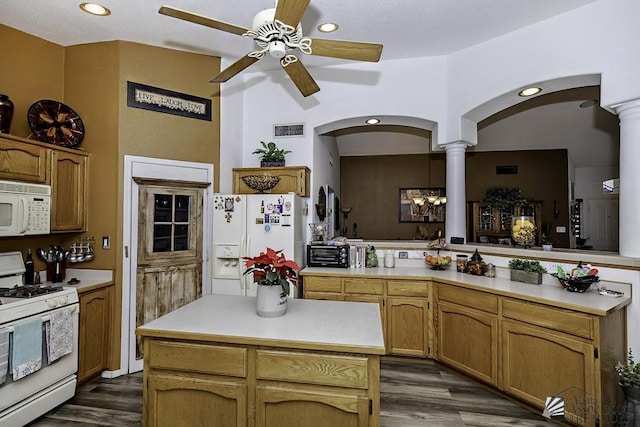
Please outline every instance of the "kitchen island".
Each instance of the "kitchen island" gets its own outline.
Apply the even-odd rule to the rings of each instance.
[[[557,281],[536,285],[514,282],[505,277],[492,278],[461,273],[452,268],[442,271],[432,270],[424,265],[389,268],[334,268],[308,267],[302,270],[304,297],[310,299],[377,302],[383,319],[387,355],[434,359],[532,406],[544,409],[548,397],[562,397],[566,403],[564,415],[566,420],[578,425],[615,425],[615,409],[623,402],[614,367],[618,361],[624,360],[626,351],[626,308],[631,302],[631,285],[606,281],[599,284],[625,293],[622,297],[601,296],[595,288],[583,293],[566,292]]]
[[[282,317],[265,319],[255,315],[255,298],[221,295],[207,295],[135,330],[144,339],[144,425],[208,425],[215,420],[216,425],[259,426],[303,425],[310,426],[379,426],[380,402],[380,355],[385,354],[381,320],[377,305],[364,303],[289,300],[288,312]]]

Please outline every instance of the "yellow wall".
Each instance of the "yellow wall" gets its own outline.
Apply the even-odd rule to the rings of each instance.
[[[64,48],[0,24],[0,38],[3,42],[3,65],[0,69],[0,92],[9,96],[16,103],[11,133],[26,138],[30,132],[26,119],[28,107],[39,99],[59,100],[73,108],[82,118],[86,132],[80,148],[89,152],[88,228],[86,233],[69,233],[33,238],[0,238],[0,251],[18,250],[25,253],[27,248],[47,247],[52,243],[68,247],[82,236],[96,236],[95,260],[89,263],[73,264],[73,268],[107,269],[114,270],[116,293],[110,368],[119,368],[122,289],[121,277],[123,257],[122,225],[123,195],[123,163],[125,155],[131,155],[214,164],[216,190],[219,159],[219,87],[207,81],[220,70],[220,58],[119,41],[80,45]],[[212,100],[212,122],[127,107],[127,80]],[[100,246],[102,236],[111,236],[111,249],[103,250]],[[36,269],[44,269],[44,264],[36,259]]]
[[[35,102],[42,99],[60,100],[62,98],[64,81],[64,51],[62,47],[0,24],[0,40],[2,40],[2,64],[0,68],[0,93],[7,95],[14,102],[15,108],[10,133],[14,135],[27,138],[31,132],[27,123],[27,112],[30,106]]]

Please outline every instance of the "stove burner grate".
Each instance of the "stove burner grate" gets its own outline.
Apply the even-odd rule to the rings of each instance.
[[[53,286],[47,285],[43,286],[39,285],[23,285],[21,286],[16,286],[12,288],[0,288],[0,297],[13,298],[30,298],[36,296],[47,294],[63,290],[63,286]]]

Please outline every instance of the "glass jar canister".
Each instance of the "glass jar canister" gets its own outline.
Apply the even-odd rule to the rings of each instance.
[[[7,95],[0,94],[0,133],[9,133],[13,114],[14,110],[14,105]]]
[[[467,271],[468,257],[467,255],[462,254],[458,254],[456,257],[456,267],[458,272],[463,272],[463,273]]]

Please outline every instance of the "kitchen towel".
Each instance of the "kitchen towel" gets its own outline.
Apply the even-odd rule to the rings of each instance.
[[[11,360],[13,380],[16,381],[39,370],[42,364],[42,318],[38,316],[32,319],[23,321],[15,324],[13,334]]]
[[[51,312],[49,321],[46,325],[46,337],[48,361],[51,363],[59,359],[59,358],[72,352],[73,348],[73,328],[71,311],[69,308]]]
[[[6,381],[8,368],[9,354],[9,339],[10,333],[7,328],[2,328],[0,331],[0,384],[2,384]]]

